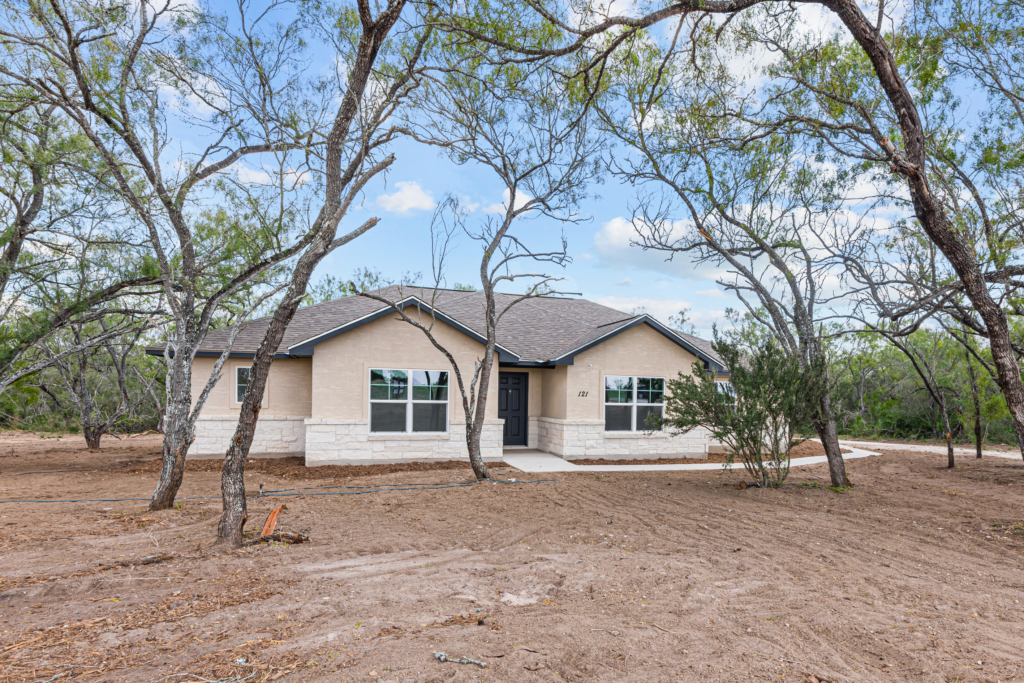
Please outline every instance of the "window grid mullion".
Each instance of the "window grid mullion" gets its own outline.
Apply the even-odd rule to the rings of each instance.
[[[631,423],[630,430],[635,432],[635,421],[636,399],[636,381],[635,377],[630,377],[630,381],[632,385],[630,408]]]
[[[412,433],[412,422],[413,418],[412,414],[413,372],[412,368],[405,370],[407,375],[406,406],[406,428],[405,433],[410,434]]]

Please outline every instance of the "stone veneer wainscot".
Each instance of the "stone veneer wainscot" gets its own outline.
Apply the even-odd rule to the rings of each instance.
[[[644,432],[606,432],[604,420],[567,420],[542,417],[531,418],[531,427],[535,427],[535,448],[557,455],[567,460],[582,458],[630,459],[669,458],[707,458],[708,438],[704,430],[696,430],[680,435],[674,435],[664,431]]]

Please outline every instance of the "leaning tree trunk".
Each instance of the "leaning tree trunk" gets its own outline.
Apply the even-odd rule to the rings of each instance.
[[[351,165],[342,175],[341,160],[344,144],[384,38],[397,20],[404,2],[389,6],[385,14],[365,30],[359,43],[357,57],[349,79],[349,85],[327,140],[326,157],[326,185],[324,205],[314,228],[316,235],[296,264],[288,289],[273,315],[263,339],[255,354],[240,412],[239,421],[225,457],[222,473],[222,494],[223,512],[218,528],[217,543],[238,547],[242,544],[244,524],[248,521],[244,481],[244,467],[252,442],[271,364],[286,330],[302,300],[314,269],[333,248],[354,239],[374,226],[380,219],[373,218],[344,237],[334,240],[342,216],[342,193],[357,172],[357,165]],[[393,157],[388,157],[363,174],[362,181],[387,168],[393,161]]]
[[[319,234],[299,260],[293,273],[291,283],[281,303],[274,312],[263,339],[255,354],[240,412],[237,426],[224,459],[221,482],[223,511],[218,528],[217,543],[238,547],[242,544],[244,526],[247,520],[247,508],[244,475],[245,462],[252,444],[271,364],[286,330],[301,302],[314,268],[327,253],[335,231],[321,225]]]
[[[194,438],[191,416],[192,403],[191,390],[191,367],[187,360],[188,353],[179,348],[172,361],[171,374],[171,385],[164,416],[164,434],[162,452],[162,466],[159,480],[150,502],[149,509],[153,511],[173,508],[176,495],[182,483],[187,453]]]
[[[346,243],[373,227],[380,219],[372,218],[357,229],[336,241],[337,221],[330,225],[321,225],[316,236],[296,264],[288,290],[272,316],[263,340],[255,353],[236,429],[226,454],[222,470],[222,494],[223,512],[218,528],[217,542],[237,547],[242,543],[244,526],[247,520],[247,509],[244,479],[244,466],[250,450],[272,362],[287,328],[302,300],[314,269],[332,249],[332,243]]]
[[[852,486],[846,474],[845,464],[838,438],[838,432],[831,403],[831,383],[827,364],[821,345],[821,339],[814,334],[813,327],[809,327],[802,337],[804,348],[809,358],[804,364],[805,372],[824,372],[824,390],[820,396],[817,415],[813,421],[813,425],[824,448],[829,468],[832,487],[847,487]]]
[[[835,12],[867,55],[898,118],[906,153],[891,153],[890,168],[907,180],[916,216],[930,239],[942,252],[954,269],[972,305],[984,322],[987,330],[997,381],[1005,397],[1008,410],[1014,422],[1020,456],[1024,459],[1024,386],[1019,365],[1013,350],[1007,316],[999,303],[992,298],[975,254],[961,238],[960,233],[949,219],[942,204],[931,192],[927,177],[927,150],[925,134],[914,98],[899,73],[899,66],[882,33],[876,31],[855,0],[817,0]]]
[[[846,474],[845,464],[838,440],[838,434],[835,420],[832,412],[830,395],[826,392],[820,398],[818,419],[814,420],[814,427],[823,445],[828,463],[831,482],[833,487],[847,487],[852,486]]]

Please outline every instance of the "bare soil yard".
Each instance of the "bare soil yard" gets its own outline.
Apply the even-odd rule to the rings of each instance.
[[[540,478],[502,467],[493,474],[520,482],[344,495],[252,498],[249,528],[255,532],[274,505],[287,504],[278,528],[310,535],[311,544],[254,546],[229,553],[211,545],[219,512],[219,469],[210,461],[190,463],[181,495],[182,509],[149,514],[144,501],[0,504],[0,681],[189,681],[186,671],[214,680],[291,681],[918,681],[1024,681],[1024,465],[1009,459],[964,459],[956,470],[943,469],[945,456],[889,451],[885,455],[847,462],[855,488],[842,494],[830,491],[825,465],[794,469],[783,490],[735,489],[742,475],[710,472],[559,474],[555,483],[519,483]],[[46,440],[30,434],[0,433],[0,499],[147,498],[154,488],[158,437],[111,440],[99,452],[88,452],[77,436]],[[248,473],[249,490],[322,487],[305,493],[366,491],[323,487],[454,484],[470,481],[469,468],[418,471],[307,471],[293,461],[255,461]],[[123,467],[110,471],[12,475],[41,470]],[[435,652],[487,664],[439,662]]]

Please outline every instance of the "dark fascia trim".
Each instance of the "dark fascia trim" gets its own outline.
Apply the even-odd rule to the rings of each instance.
[[[596,339],[561,356],[550,361],[554,365],[572,365],[574,356],[598,345],[619,334],[640,324],[647,324],[660,333],[704,362],[705,368],[718,374],[729,374],[720,362],[712,358],[669,328],[659,322],[648,314],[643,314],[616,328]]]
[[[255,357],[255,352],[230,352],[228,358],[242,358],[251,359]],[[195,357],[220,357],[223,353],[219,351],[198,351]],[[164,348],[146,348],[145,354],[160,357],[164,356]],[[297,357],[283,353],[278,353],[274,355],[274,359],[293,359]],[[172,358],[175,356],[173,349],[169,354]]]
[[[395,308],[405,308],[409,306],[414,306],[420,310],[431,311],[436,318],[482,344],[486,344],[486,338],[460,322],[423,302],[416,297],[409,297],[396,303],[395,307],[388,306],[343,325],[291,346],[288,350],[291,357],[307,357],[313,355],[315,345],[385,316],[393,312]],[[515,363],[520,361],[520,356],[501,346],[495,345],[499,355],[499,363]]]
[[[554,364],[549,361],[519,361],[517,362],[499,362],[499,367],[516,368],[533,368],[550,369],[556,367]],[[571,360],[568,364],[572,364]]]

